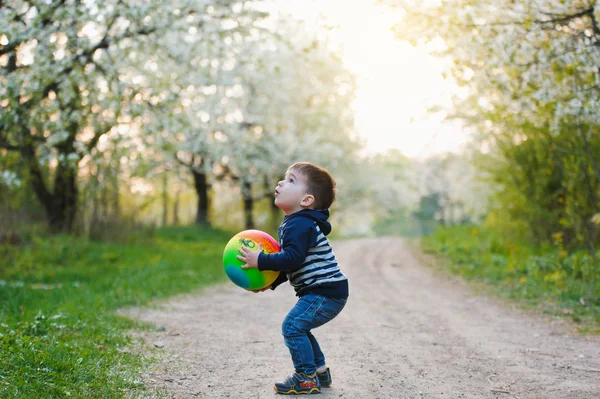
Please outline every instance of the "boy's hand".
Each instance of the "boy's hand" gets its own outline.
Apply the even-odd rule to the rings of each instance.
[[[247,290],[252,292],[255,293],[259,293],[265,291],[269,289],[271,289],[271,285],[270,285],[266,287],[261,289],[255,290]]]
[[[238,251],[242,255],[238,255],[237,258],[246,263],[240,267],[243,269],[254,268],[258,268],[258,259],[259,255],[262,251],[262,247],[259,243],[256,251],[253,251],[248,248],[244,246],[240,247]]]

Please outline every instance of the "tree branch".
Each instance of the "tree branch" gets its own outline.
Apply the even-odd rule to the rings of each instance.
[[[48,188],[45,181],[33,146],[31,142],[23,144],[22,151],[21,151],[31,177],[31,183],[34,190],[45,207],[54,199]],[[27,136],[27,132],[23,131],[23,136]],[[27,129],[23,125],[23,130]]]
[[[597,38],[600,38],[600,27],[594,13],[594,8],[592,8],[592,12],[590,12],[589,17],[591,18],[592,24],[592,29]],[[595,43],[597,46],[600,45],[600,41],[596,41],[596,43]]]
[[[177,153],[175,153],[174,156],[175,160],[181,165],[186,167],[187,168],[191,168],[192,166],[192,164],[189,164],[182,160],[178,157]]]
[[[574,14],[569,15],[559,14],[555,14],[547,12],[541,12],[542,14],[550,16],[559,16],[548,20],[534,20],[533,23],[546,24],[563,24],[570,21],[574,19],[581,18],[585,16],[593,16],[594,6],[590,8]]]
[[[22,147],[14,144],[9,143],[8,139],[6,134],[0,133],[0,148],[6,149],[6,150],[19,152],[23,149]],[[0,126],[0,132],[3,132],[5,126],[1,125]]]
[[[145,36],[157,31],[157,27],[145,27],[141,29],[133,32],[128,30],[125,34],[118,36],[109,36],[108,29],[104,37],[92,47],[78,54],[73,55],[71,58],[71,64],[63,69],[57,76],[58,78],[44,87],[41,99],[46,98],[52,91],[58,94],[60,83],[72,72],[79,60],[83,59],[80,63],[80,65],[86,65],[91,62],[94,54],[97,50],[106,49],[113,43],[118,41],[138,35]],[[115,21],[114,19],[111,22],[112,25]],[[32,99],[27,102],[34,101]]]
[[[593,20],[594,7],[571,15],[555,14],[561,16],[555,18],[551,18],[546,20],[539,19],[535,19],[531,21],[535,24],[542,25],[553,24],[563,24],[572,20],[586,16],[590,16]],[[527,22],[514,20],[516,21],[495,22],[480,24],[463,24],[460,26],[471,27],[499,26],[514,26],[516,25],[521,26],[526,24]],[[554,14],[541,12],[546,15],[554,15]]]
[[[48,8],[48,13],[44,15],[41,19],[42,23],[42,27],[46,27],[54,22],[53,16],[56,10],[65,3],[66,0],[61,0],[53,4]],[[26,39],[21,39],[23,40],[11,41],[7,46],[0,46],[0,56],[1,56],[10,52],[15,52],[19,45],[20,45],[26,41]],[[30,11],[31,7],[23,13],[19,15],[15,16],[15,22],[21,22],[23,25],[28,26],[22,18]],[[4,7],[4,3],[0,1],[0,8]]]

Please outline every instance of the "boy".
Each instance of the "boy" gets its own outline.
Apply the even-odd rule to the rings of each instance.
[[[253,292],[261,292],[269,288],[274,289],[280,284],[289,280],[299,298],[284,320],[282,327],[284,341],[290,352],[295,371],[282,382],[275,383],[274,389],[279,394],[311,394],[320,392],[321,387],[331,386],[331,374],[319,345],[311,331],[336,317],[346,304],[348,293],[348,279],[341,271],[327,236],[331,231],[328,209],[335,199],[336,184],[327,170],[307,162],[297,162],[289,167],[283,180],[279,182],[275,190],[275,204],[286,214],[279,227],[280,252],[273,254],[262,253],[261,246],[255,252],[245,247],[240,248],[238,258],[246,263],[243,268],[255,268],[282,272],[276,281],[270,286]]]

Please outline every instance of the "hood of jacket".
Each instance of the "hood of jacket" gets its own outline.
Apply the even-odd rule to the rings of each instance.
[[[328,221],[329,215],[328,209],[315,210],[311,209],[305,209],[294,213],[288,217],[304,217],[315,221],[323,233],[324,235],[328,235],[332,229],[331,225]]]

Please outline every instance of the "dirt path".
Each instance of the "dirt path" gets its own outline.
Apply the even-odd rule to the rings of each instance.
[[[600,339],[594,338],[582,339],[567,333],[563,324],[528,315],[468,292],[462,285],[446,281],[418,263],[401,239],[385,238],[341,241],[332,244],[344,271],[350,278],[351,297],[345,310],[332,322],[315,331],[332,370],[334,386],[322,391],[321,398],[471,398],[600,399]],[[272,292],[251,294],[229,284],[205,290],[202,295],[181,297],[152,309],[127,310],[129,316],[156,324],[157,331],[144,334],[147,351],[163,353],[161,360],[144,378],[146,385],[166,392],[166,398],[275,398],[271,385],[292,371],[291,361],[280,334],[280,325],[286,313],[295,302],[293,291],[287,284]]]

